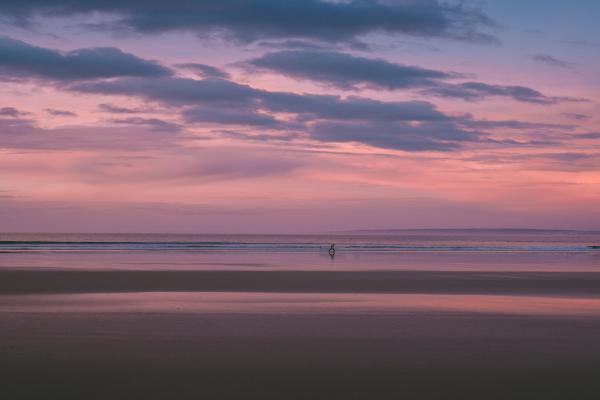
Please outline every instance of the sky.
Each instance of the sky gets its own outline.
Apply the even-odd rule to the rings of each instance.
[[[0,232],[314,233],[361,229],[438,228],[509,228],[600,229],[600,2],[593,0],[488,0],[484,1],[384,0],[206,0],[198,3],[181,0],[23,0],[0,2]]]

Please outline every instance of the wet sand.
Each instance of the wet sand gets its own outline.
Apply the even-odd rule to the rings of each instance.
[[[5,399],[35,398],[48,399],[190,399],[194,398],[321,399],[449,399],[571,399],[597,398],[600,382],[597,378],[600,361],[600,319],[587,317],[428,312],[407,312],[392,314],[368,314],[357,312],[344,315],[295,314],[234,314],[108,312],[98,313],[2,313],[0,319],[2,392]]]
[[[600,270],[592,257],[585,271],[569,272],[569,264],[543,271],[544,262],[532,263],[532,256],[523,256],[521,263],[529,268],[517,272],[504,256],[489,256],[486,270],[463,269],[462,257],[453,264],[430,264],[430,270],[411,270],[408,261],[398,270],[276,270],[276,265],[263,269],[216,270],[221,265],[196,270],[136,269],[73,269],[13,267],[6,261],[0,269],[0,369],[2,398],[13,399],[496,399],[596,399],[600,390]],[[23,265],[33,258],[22,256]]]
[[[472,294],[522,294],[588,296],[600,296],[600,272],[534,272],[418,271],[163,271],[155,271],[31,270],[0,270],[0,293],[79,293],[102,292],[178,292],[199,291],[222,292],[227,291],[242,292],[363,293],[449,293]]]

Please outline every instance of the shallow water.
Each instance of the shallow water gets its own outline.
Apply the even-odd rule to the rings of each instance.
[[[159,234],[53,234],[0,233],[0,251],[26,252],[31,251],[135,251],[189,251],[193,252],[224,251],[311,252],[328,250],[331,243],[335,243],[338,250],[345,252],[379,251],[406,252],[481,252],[575,252],[600,250],[600,232],[592,231],[540,230],[441,230],[411,230],[371,233],[299,235],[263,235]]]

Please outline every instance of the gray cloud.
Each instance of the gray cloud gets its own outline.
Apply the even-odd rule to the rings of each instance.
[[[422,94],[458,98],[470,101],[476,101],[493,96],[507,97],[522,102],[542,104],[553,104],[569,101],[583,101],[583,99],[547,96],[536,90],[525,86],[493,85],[477,82],[467,82],[456,84],[447,83],[443,80],[460,77],[459,74],[407,65],[392,63],[385,60],[354,56],[350,54],[332,51],[306,50],[288,50],[268,53],[245,63],[251,68],[263,69],[298,79],[304,79],[344,89],[374,88],[391,90],[405,88],[422,88]]]
[[[203,64],[197,63],[184,63],[182,64],[176,64],[177,67],[186,69],[191,70],[197,73],[200,77],[204,78],[208,78],[229,79],[230,75],[225,71],[210,65]]]
[[[575,38],[571,38],[565,41],[565,43],[569,45],[578,47],[595,49],[600,48],[600,42],[592,41],[584,39]]]
[[[554,153],[543,153],[531,154],[513,155],[512,158],[515,161],[527,161],[529,169],[546,170],[569,171],[596,171],[600,168],[599,157],[599,153],[565,152],[556,152]]]
[[[564,116],[570,119],[577,120],[586,120],[590,118],[590,116],[588,115],[576,113],[565,113]]]
[[[600,139],[600,132],[589,132],[587,133],[580,134],[574,135],[578,138],[587,139]]]
[[[77,114],[73,112],[64,110],[54,109],[50,108],[46,108],[45,111],[49,114],[53,116],[60,116],[73,117],[77,116]]]
[[[116,105],[108,103],[103,103],[98,105],[99,111],[108,113],[121,114],[133,114],[146,112],[149,110],[137,108],[129,108]]]
[[[50,129],[38,127],[33,120],[10,118],[12,119],[0,119],[0,148],[5,148],[29,150],[71,150],[75,149],[96,150],[121,150],[132,151],[154,149],[163,149],[176,146],[176,141],[180,138],[177,132],[167,130],[153,129],[152,122],[145,123],[133,121],[123,128],[114,126],[110,127],[90,126],[85,125],[54,128]]]
[[[380,32],[430,37],[439,37],[458,40],[488,43],[498,41],[484,30],[495,25],[494,21],[478,8],[465,6],[464,2],[445,3],[436,0],[424,1],[405,1],[351,0],[340,2],[320,0],[308,0],[288,2],[277,0],[205,0],[196,2],[184,0],[147,0],[143,2],[83,0],[22,0],[18,2],[5,2],[0,5],[0,14],[19,23],[26,24],[32,15],[41,14],[62,16],[98,12],[115,15],[117,26],[125,27],[141,33],[159,33],[169,31],[190,31],[202,36],[209,36],[218,33],[237,41],[246,43],[264,39],[302,38],[330,42],[351,42],[366,34]]]
[[[27,114],[28,113],[24,113],[13,107],[3,107],[1,108],[0,109],[0,116],[4,116],[13,117],[15,118],[25,114]]]
[[[306,94],[298,94],[286,92],[273,92],[257,89],[225,80],[209,79],[199,80],[179,78],[142,79],[136,78],[123,78],[110,81],[90,82],[74,84],[69,87],[77,91],[98,94],[114,94],[140,97],[150,101],[156,101],[171,105],[186,106],[208,106],[231,107],[311,116],[313,118],[360,120],[358,119],[375,119],[409,121],[446,120],[446,116],[437,110],[432,103],[419,101],[387,102],[358,97],[342,98],[338,96]]]
[[[0,77],[13,78],[40,78],[61,81],[68,81],[128,76],[147,77],[157,77],[171,75],[170,70],[154,62],[142,59],[113,47],[86,48],[65,52],[34,46],[27,43],[4,36],[0,36]]]
[[[29,119],[21,118],[9,115],[10,118],[0,118],[0,139],[6,138],[10,138],[15,137],[22,133],[26,133],[34,130],[33,121]],[[0,147],[2,147],[1,143]]]
[[[251,109],[232,109],[213,107],[195,107],[183,111],[183,115],[186,121],[190,123],[199,123],[197,122],[224,124],[236,125],[255,126],[266,128],[281,128],[284,124],[269,114],[261,113]]]
[[[273,134],[252,134],[246,133],[227,130],[228,131],[224,131],[214,132],[223,137],[247,141],[266,142],[289,142],[298,139],[302,137],[302,135],[295,133]]]
[[[445,121],[448,117],[436,109],[432,103],[421,101],[382,101],[361,97],[352,96],[346,97],[306,94],[301,95],[282,92],[263,92],[261,99],[263,106],[273,112],[305,114],[314,118],[329,119],[364,120],[415,121]]]
[[[171,105],[197,105],[207,103],[224,105],[228,103],[236,104],[249,103],[254,101],[260,91],[247,86],[224,80],[212,79],[199,80],[183,78],[160,78],[156,79],[122,78],[117,80],[79,83],[70,86],[71,90],[97,94],[113,94],[140,97],[150,101],[156,101]]]
[[[597,154],[592,154],[572,152],[563,152],[561,153],[553,153],[539,154],[538,157],[563,162],[576,162],[582,160],[597,159]]]
[[[258,46],[268,49],[282,49],[305,50],[331,50],[332,45],[330,44],[298,39],[286,39],[288,40],[272,41],[263,41],[258,43]],[[362,50],[366,50],[367,45],[358,43],[352,43],[356,46],[357,44]]]
[[[128,117],[130,118],[121,118],[111,119],[110,122],[118,124],[133,125],[140,125],[148,128],[153,131],[164,132],[177,132],[182,129],[180,125],[176,123],[170,122],[155,118]]]
[[[496,144],[501,146],[522,147],[539,148],[545,146],[557,145],[557,143],[553,141],[549,140],[519,140],[511,138],[501,139],[488,138],[483,142],[490,144]]]
[[[359,86],[388,89],[434,86],[436,80],[453,78],[457,76],[450,73],[413,66],[392,63],[382,59],[374,59],[354,56],[349,54],[331,51],[315,51],[311,50],[297,51],[289,50],[269,53],[260,57],[246,62],[249,66],[276,72],[287,76],[315,81],[344,89],[355,89]]]
[[[265,91],[228,81],[211,79],[197,80],[171,77],[155,79],[124,78],[108,81],[78,83],[71,85],[71,89],[87,93],[132,96],[180,107],[185,120],[189,122],[216,123],[226,125],[247,125],[279,130],[287,134],[295,129],[307,133],[309,138],[325,142],[358,142],[377,147],[412,151],[433,150],[447,151],[460,147],[464,142],[479,140],[478,135],[458,126],[459,119],[442,114],[432,103],[418,101],[388,102],[353,96],[344,98],[337,96]],[[296,122],[280,121],[272,114],[286,114]]]
[[[547,96],[536,90],[528,87],[516,85],[494,85],[478,82],[467,82],[458,84],[448,84],[442,83],[437,86],[422,91],[423,94],[451,98],[458,98],[469,101],[476,101],[481,100],[487,97],[507,97],[517,101],[547,105],[557,104],[563,102],[584,102],[589,100],[585,99],[568,97],[555,97]]]
[[[532,59],[537,62],[542,63],[554,67],[568,69],[574,69],[576,66],[576,64],[558,59],[549,55],[545,54],[537,54],[533,56],[532,55]]]
[[[371,121],[362,123],[334,122],[320,122],[313,125],[310,130],[311,137],[316,140],[328,142],[352,142],[361,143],[380,148],[413,151],[446,151],[459,149],[461,142],[472,141],[478,141],[477,134],[460,129],[451,123],[427,123],[417,126],[413,126],[399,122],[389,122]]]
[[[571,130],[576,127],[573,125],[563,124],[543,123],[512,120],[478,120],[469,115],[465,118],[457,118],[457,119],[461,126],[477,129],[502,129],[525,130]]]
[[[598,162],[600,159],[598,153],[587,153],[572,151],[568,152],[550,152],[538,153],[516,154],[487,154],[466,159],[493,164],[513,164],[526,162],[526,169],[531,170],[570,171],[583,171],[598,170],[600,166]]]
[[[259,127],[276,130],[285,136],[297,130],[307,138],[324,142],[355,142],[383,148],[412,151],[447,151],[457,149],[470,142],[476,142],[500,145],[521,146],[548,145],[546,140],[528,141],[491,137],[485,130],[506,129],[527,131],[536,130],[573,130],[573,125],[526,122],[510,120],[502,121],[475,120],[471,115],[450,116],[441,112],[431,103],[419,101],[392,102],[352,96],[344,97],[328,95],[302,94],[266,91],[224,80],[212,79],[199,80],[170,77],[157,79],[123,78],[107,81],[77,83],[70,86],[72,90],[88,93],[132,96],[178,108],[186,122]],[[252,137],[245,140],[261,140],[261,137]],[[263,138],[271,140],[272,134]]]

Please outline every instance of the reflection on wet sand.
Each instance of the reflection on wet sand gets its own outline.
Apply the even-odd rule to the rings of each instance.
[[[215,313],[278,314],[353,314],[376,313],[445,312],[550,315],[579,315],[600,316],[600,298],[574,298],[543,296],[460,295],[430,294],[368,294],[270,293],[208,292],[152,292],[150,293],[109,293],[38,295],[3,295],[0,312],[76,313],[97,312]]]

